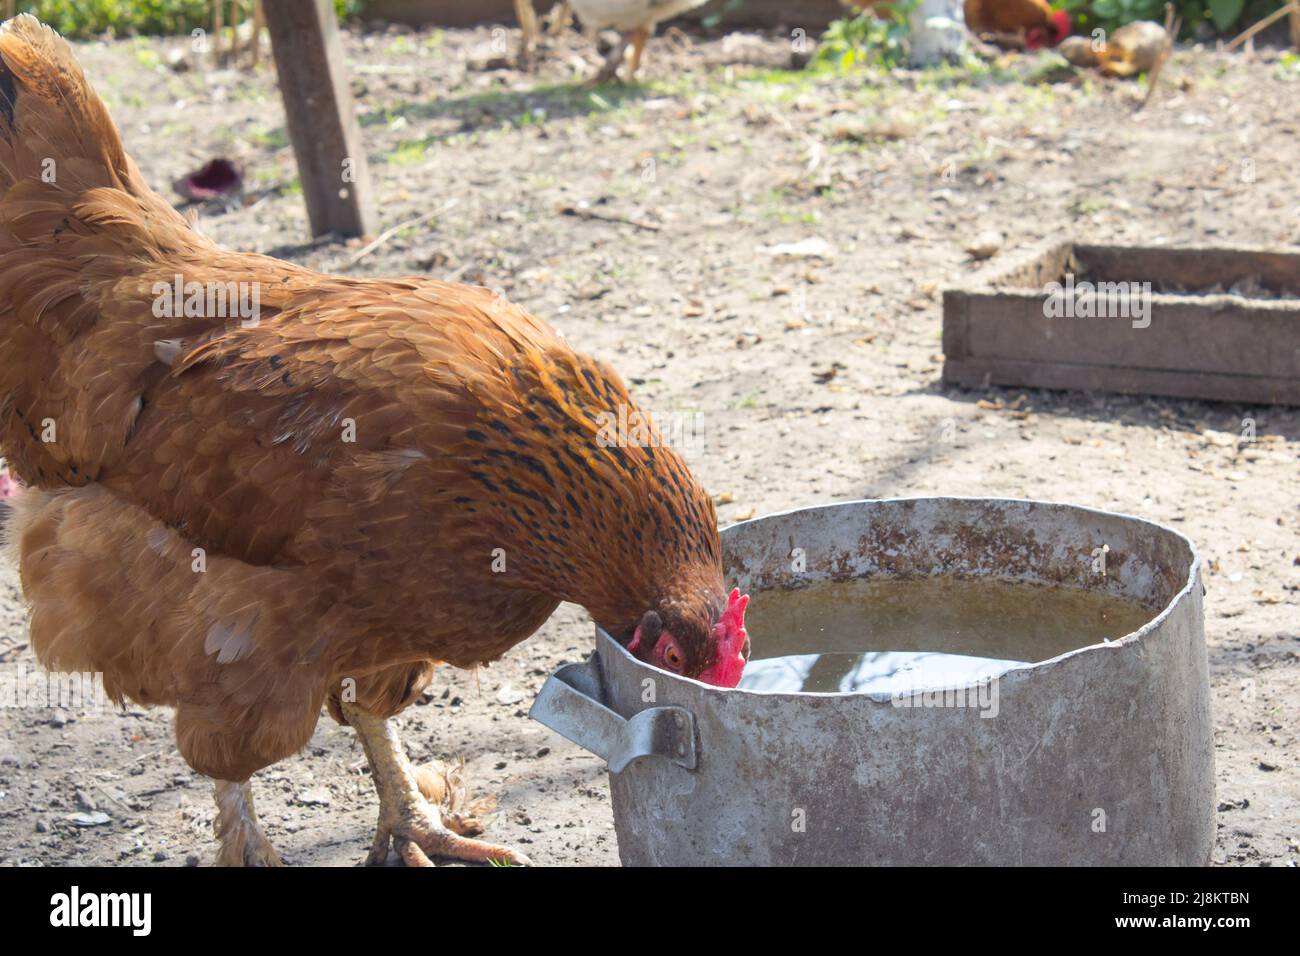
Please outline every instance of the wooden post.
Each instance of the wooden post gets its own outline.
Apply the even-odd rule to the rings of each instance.
[[[212,46],[213,50],[214,66],[220,69],[221,61],[223,22],[223,0],[214,0],[213,9]]]
[[[241,0],[231,0],[230,24],[231,28],[231,61],[234,68],[238,70],[240,45],[239,32],[239,26],[241,11]]]
[[[254,0],[253,7],[253,19],[252,66],[256,69],[260,63],[260,44],[264,21],[262,5],[262,0]]]
[[[367,163],[355,114],[332,0],[277,0],[264,6],[290,137],[293,144],[313,235],[318,236],[331,232],[351,237],[373,233],[376,221]]]

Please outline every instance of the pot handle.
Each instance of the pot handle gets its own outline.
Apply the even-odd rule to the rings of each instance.
[[[601,690],[599,655],[593,655],[590,661],[565,665],[548,677],[530,710],[530,717],[605,760],[611,773],[619,773],[639,757],[662,756],[684,768],[693,770],[697,764],[694,717],[688,710],[675,706],[648,708],[626,720],[605,704]]]

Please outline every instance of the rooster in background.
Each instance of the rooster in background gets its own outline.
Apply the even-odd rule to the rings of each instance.
[[[629,45],[633,48],[628,63],[627,78],[631,80],[639,68],[644,48],[659,23],[704,4],[709,0],[570,0],[570,4],[581,20],[584,28],[590,32],[610,28],[620,31],[621,39],[610,51],[603,66],[595,79],[596,84],[616,80]]]
[[[1022,39],[1027,48],[1036,49],[1055,46],[1069,34],[1071,27],[1069,16],[1063,11],[1053,10],[1047,0],[964,0],[964,13],[968,29],[977,34],[1008,35]]]
[[[534,632],[563,600],[577,603],[642,661],[723,687],[737,685],[749,650],[742,617],[748,598],[725,592],[714,504],[649,422],[627,438],[609,425],[644,421],[613,370],[570,349],[549,326],[486,290],[416,277],[373,281],[324,275],[270,257],[225,251],[201,235],[145,183],[66,42],[27,14],[0,26],[0,451],[26,487],[15,497],[7,535],[31,612],[31,645],[50,670],[99,672],[111,698],[174,707],[178,750],[194,769],[215,779],[220,863],[273,865],[281,862],[256,820],[249,777],[307,744],[323,708],[356,731],[369,761],[381,808],[370,862],[383,862],[392,846],[408,864],[427,865],[432,857],[527,862],[517,851],[455,833],[420,791],[437,789],[411,766],[388,720],[421,695],[438,661],[465,668],[492,661]]]
[[[1070,34],[1071,24],[1068,14],[1053,9],[1047,0],[964,0],[964,18],[968,29],[975,34],[992,34],[1011,38],[1031,49],[1054,46]],[[877,11],[892,0],[842,0],[860,9]]]

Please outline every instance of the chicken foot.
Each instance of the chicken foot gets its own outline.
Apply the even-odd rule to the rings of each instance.
[[[421,792],[419,774],[409,761],[390,722],[372,715],[346,701],[342,706],[343,714],[361,741],[371,768],[380,803],[380,811],[376,835],[367,859],[367,865],[382,865],[387,861],[390,845],[409,866],[432,866],[431,857],[528,865],[528,858],[514,849],[462,836],[446,825],[438,808],[430,803]]]
[[[552,7],[547,19],[547,33],[552,36],[560,36],[568,29],[572,22],[572,12],[568,0],[561,0]]]
[[[587,82],[584,86],[591,87],[621,81],[618,72],[623,62],[626,51],[631,39],[630,35],[620,34],[618,41],[610,49],[607,54],[603,65],[595,77]]]
[[[217,866],[261,866],[278,867],[284,865],[278,853],[263,832],[255,812],[250,782],[237,783],[218,779],[215,783],[215,799],[219,810],[213,824],[219,846],[216,861]]]

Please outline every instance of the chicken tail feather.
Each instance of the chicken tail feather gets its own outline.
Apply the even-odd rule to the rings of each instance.
[[[203,316],[185,323],[153,313],[159,283],[171,283],[176,270],[165,255],[206,249],[208,244],[167,201],[149,189],[128,154],[102,100],[90,85],[65,39],[26,13],[0,25],[0,450],[16,475],[29,484],[45,486],[80,485],[93,480],[123,446],[142,407],[141,392],[168,371],[146,342],[185,336],[214,323]],[[46,432],[57,425],[57,440]]]
[[[136,193],[139,176],[125,152],[121,140],[105,105],[89,84],[66,41],[31,15],[21,14],[0,26],[0,136],[9,144],[0,160],[0,185],[7,187],[35,175],[48,183],[57,183],[62,173],[73,178],[67,187],[114,186]]]

